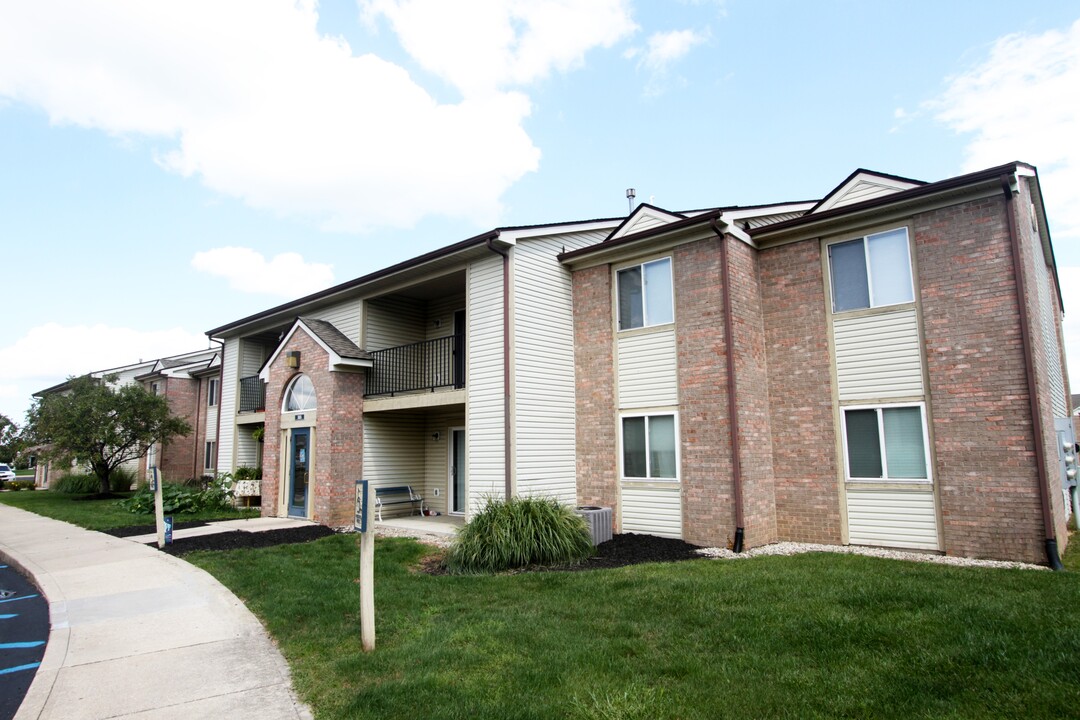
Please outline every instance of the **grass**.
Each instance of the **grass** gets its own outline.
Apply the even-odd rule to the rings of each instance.
[[[582,719],[822,717],[989,718],[1077,716],[1080,691],[1073,678],[1080,659],[1080,637],[1067,622],[1080,599],[1080,574],[950,567],[832,554],[642,565],[612,570],[484,576],[429,576],[414,568],[431,549],[407,539],[380,539],[376,551],[377,650],[367,656],[359,650],[357,537],[346,534],[303,545],[188,555],[187,559],[216,575],[260,616],[290,662],[297,690],[319,718],[578,718]],[[1080,552],[1066,558],[1071,568],[1080,567]]]
[[[134,514],[120,508],[117,500],[78,500],[85,495],[73,495],[39,490],[39,491],[0,492],[0,502],[15,507],[55,519],[65,521],[92,530],[102,530],[154,523],[154,515]],[[228,510],[175,515],[175,522],[217,520],[259,516],[259,510]],[[132,493],[117,493],[125,498]]]

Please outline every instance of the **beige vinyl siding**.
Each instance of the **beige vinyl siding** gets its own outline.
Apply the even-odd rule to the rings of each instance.
[[[256,467],[258,463],[257,441],[250,435],[256,426],[252,425],[248,425],[238,429],[236,437],[236,467]]]
[[[574,326],[571,273],[554,259],[564,249],[569,251],[602,241],[604,232],[560,235],[524,240],[514,250],[514,372],[516,488],[521,495],[550,497],[568,505],[576,502]]]
[[[418,342],[425,339],[425,303],[419,300],[397,296],[366,300],[367,307],[364,331],[365,335],[363,349],[370,351],[383,349]]]
[[[933,490],[905,491],[880,489],[856,489],[848,488],[846,493],[848,510],[849,543],[854,544],[928,550],[939,550]]]
[[[224,340],[222,366],[222,379],[220,391],[219,410],[222,414],[221,435],[218,439],[218,449],[217,470],[221,472],[233,470],[233,460],[239,374],[240,341],[237,337]]]
[[[619,232],[616,237],[624,236],[640,232],[669,223],[673,219],[658,217],[648,213],[643,213],[633,221],[622,228]]]
[[[205,421],[205,441],[216,441],[218,433],[218,418],[220,403],[220,389],[219,392],[219,405],[206,408]]]
[[[924,393],[920,343],[915,308],[908,308],[903,310],[850,317],[842,315],[833,318],[836,360],[839,401],[920,396]]]
[[[453,335],[455,331],[454,324],[454,312],[464,310],[466,301],[464,290],[462,292],[454,295],[432,300],[426,303],[424,324],[426,335],[424,339],[435,339]]]
[[[1038,308],[1042,339],[1042,352],[1045,360],[1050,388],[1052,413],[1056,417],[1069,417],[1070,413],[1065,392],[1065,385],[1061,363],[1061,357],[1056,324],[1056,316],[1050,284],[1049,270],[1046,263],[1041,241],[1037,234],[1033,234],[1032,241],[1035,265],[1035,285],[1038,302]]]
[[[899,192],[898,188],[887,186],[863,180],[858,182],[840,197],[829,204],[830,208],[841,207]]]
[[[681,494],[679,486],[668,488],[647,487],[624,484],[621,489],[621,532],[645,533],[674,538],[682,538],[682,527]]]
[[[620,409],[644,407],[671,406],[677,404],[677,379],[675,333],[671,327],[660,331],[620,335],[617,342],[618,404]]]
[[[753,229],[777,223],[802,217],[805,213],[801,211],[797,212],[779,213],[750,218],[748,218],[746,222],[749,229]]]
[[[267,349],[259,343],[245,341],[241,341],[241,354],[240,377],[247,377],[258,375],[267,356]]]
[[[465,415],[462,409],[456,410],[429,414],[426,418],[426,426],[421,428],[425,438],[425,475],[423,496],[427,499],[424,506],[444,514],[448,513],[449,493],[449,449],[451,441],[450,427],[465,428]],[[433,433],[439,433],[439,441],[434,441]],[[439,490],[439,496],[435,497],[435,489]]]
[[[493,252],[490,257],[472,263],[468,275],[468,294],[467,375],[466,379],[468,456],[467,473],[469,480],[469,513],[474,512],[481,506],[485,495],[503,497],[505,478],[503,356],[503,259]]]
[[[307,316],[329,322],[353,342],[359,344],[361,303],[357,299],[311,312]]]
[[[426,432],[425,420],[422,414],[415,413],[389,412],[364,416],[363,444],[364,448],[363,478],[377,487],[411,485],[418,492],[425,495],[425,440],[431,444],[430,436]],[[399,515],[409,515],[410,506],[398,506],[384,510],[384,518]]]

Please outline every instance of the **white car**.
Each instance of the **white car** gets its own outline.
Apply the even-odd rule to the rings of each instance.
[[[16,480],[16,475],[13,469],[8,464],[0,464],[0,483],[4,483]]]

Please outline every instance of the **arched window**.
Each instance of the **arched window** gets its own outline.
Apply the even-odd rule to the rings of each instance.
[[[316,409],[317,405],[315,389],[309,377],[305,375],[299,375],[293,380],[286,393],[282,408],[283,413],[311,410]]]

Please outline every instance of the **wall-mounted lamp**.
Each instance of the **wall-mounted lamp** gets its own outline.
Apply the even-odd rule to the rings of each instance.
[[[440,438],[440,433],[435,431],[432,435],[432,440],[436,442],[438,442]]]
[[[433,325],[436,329],[437,328],[441,327],[442,322],[441,319],[436,319],[433,321]]]
[[[300,359],[301,355],[300,351],[287,351],[285,355],[285,366],[292,369],[298,369],[300,366]]]

